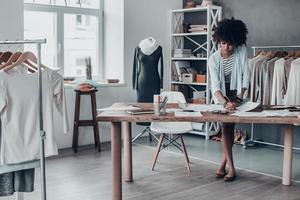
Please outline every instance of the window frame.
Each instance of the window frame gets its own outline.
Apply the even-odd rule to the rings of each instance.
[[[56,14],[56,26],[57,44],[56,50],[57,54],[57,66],[60,70],[64,77],[64,14],[70,14],[87,15],[94,16],[98,18],[98,43],[97,47],[98,51],[98,68],[99,72],[97,76],[93,76],[93,79],[98,80],[96,79],[102,80],[104,77],[103,60],[104,56],[103,47],[103,32],[104,34],[103,27],[103,0],[100,0],[99,3],[100,3],[99,8],[95,9],[91,8],[71,7],[58,5],[53,5],[29,3],[24,3],[24,11],[50,12]],[[80,78],[79,76],[75,78]]]

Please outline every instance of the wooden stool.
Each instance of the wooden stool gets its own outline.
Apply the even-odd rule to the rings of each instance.
[[[93,126],[94,132],[94,137],[95,145],[96,149],[98,146],[98,152],[102,151],[101,150],[101,147],[99,133],[99,129],[98,124],[96,120],[96,97],[95,93],[97,92],[97,89],[94,89],[90,91],[85,91],[75,90],[76,94],[75,109],[74,121],[73,140],[72,148],[73,148],[75,153],[77,153],[78,143],[78,134],[79,126]],[[80,120],[80,103],[81,95],[90,95],[91,97],[92,117],[94,118],[91,120]]]

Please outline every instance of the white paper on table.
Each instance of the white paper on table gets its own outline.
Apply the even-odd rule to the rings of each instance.
[[[252,112],[238,111],[230,115],[244,117],[278,117],[295,116],[299,116],[300,114],[300,112],[291,112],[288,110],[264,110],[266,111],[258,112]]]
[[[183,109],[198,111],[201,112],[210,112],[216,110],[224,110],[226,109],[222,106],[224,105],[216,104],[188,104],[186,108]]]
[[[239,111],[234,112],[236,113],[230,114],[234,116],[245,117],[265,117],[265,115],[261,112],[253,112]]]
[[[197,111],[191,112],[177,111],[175,112],[175,116],[191,117],[200,116],[202,116],[201,112]]]
[[[182,111],[184,109],[176,108],[167,108],[166,111],[168,113],[174,113],[178,111]]]
[[[274,116],[278,116],[282,117],[287,116],[299,116],[300,114],[300,112],[291,112],[288,110],[266,110],[261,113],[265,114],[263,115],[267,117],[271,116],[269,117]]]
[[[242,104],[238,107],[237,108],[238,111],[241,111],[246,112],[252,110],[258,107],[259,105],[259,103],[255,102],[248,101]]]
[[[141,108],[133,106],[122,106],[118,107],[114,106],[113,107],[109,107],[98,109],[96,110],[99,111],[129,111],[136,110],[140,110]]]

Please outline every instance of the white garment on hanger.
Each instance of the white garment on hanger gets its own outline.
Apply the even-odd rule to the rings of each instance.
[[[150,37],[148,38],[147,38],[143,40],[139,43],[139,46],[142,52],[146,55],[150,55],[157,49],[159,45],[158,45],[156,40],[154,38]]]
[[[290,75],[289,76],[288,84],[286,96],[286,104],[289,105],[300,105],[300,82],[299,84],[300,76],[300,58],[298,58],[291,63]]]
[[[283,58],[281,58],[277,60],[274,65],[274,71],[272,88],[271,105],[283,105],[285,104],[284,99],[283,88],[285,72],[284,71],[284,67],[285,59]]]
[[[39,103],[37,82],[38,78],[38,73],[17,75],[12,75],[2,71],[0,73],[0,114],[2,123],[1,132],[1,139],[0,164],[14,164],[39,159],[40,145],[39,114],[38,107]],[[54,119],[53,121],[54,102],[56,106],[55,106],[63,117],[64,131],[68,133],[68,128],[66,108],[64,92],[63,78],[56,72],[49,69],[44,69],[42,78],[43,86],[43,105],[44,129],[46,133],[45,148],[45,156],[58,155],[57,146],[54,137]]]

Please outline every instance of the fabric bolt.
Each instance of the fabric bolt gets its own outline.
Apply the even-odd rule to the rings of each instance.
[[[285,77],[284,71],[284,67],[285,59],[283,58],[281,58],[277,60],[274,65],[274,71],[272,88],[271,105],[284,105],[284,92],[283,88],[284,82],[284,75]]]
[[[232,69],[230,86],[230,90],[237,90],[237,93],[241,93],[243,87],[247,89],[249,85],[249,72],[247,48],[244,45],[239,47],[235,48],[234,53],[234,64]],[[226,95],[225,81],[224,70],[223,62],[220,49],[218,51],[214,52],[211,56],[208,61],[211,85],[211,89],[213,96],[214,102],[219,103],[217,99],[214,95],[216,91],[220,90],[223,95]]]
[[[14,164],[34,160],[39,158],[39,139],[40,135],[39,130],[39,122],[38,101],[39,103],[37,88],[38,73],[11,75],[1,70],[0,75],[0,112],[2,124],[1,131],[0,164]],[[68,132],[68,128],[65,97],[64,91],[63,78],[57,73],[47,68],[42,72],[43,90],[44,130],[45,130],[47,139],[45,141],[45,155],[47,156],[58,155],[57,146],[54,137],[53,111],[55,106],[63,117],[64,132]]]
[[[264,87],[263,92],[264,90],[263,97],[263,105],[270,105],[271,101],[272,89],[273,79],[274,69],[274,65],[276,61],[277,60],[280,58],[276,57],[272,59],[268,61],[267,60],[266,75],[265,81],[264,83]]]
[[[225,79],[225,83],[230,83],[231,79],[231,74],[234,62],[234,54],[233,54],[228,58],[223,58],[222,56],[223,62],[224,73]]]
[[[284,64],[284,75],[285,73],[284,80],[284,86],[283,84],[284,90],[284,94],[285,96],[288,86],[288,81],[290,72],[291,64],[294,60],[294,58],[290,58],[286,60]]]
[[[288,86],[286,96],[286,105],[300,105],[300,86],[299,82],[300,78],[300,58],[299,58],[291,62],[291,64],[290,73],[288,81]]]
[[[0,196],[9,196],[14,194],[14,192],[30,192],[34,191],[34,169],[26,169],[28,170],[24,170],[13,172],[8,173],[0,174]]]

